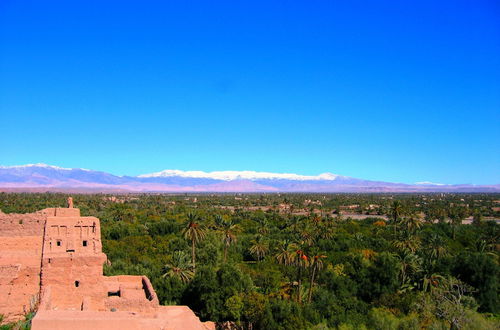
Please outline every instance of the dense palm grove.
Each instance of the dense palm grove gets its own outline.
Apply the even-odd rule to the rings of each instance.
[[[254,329],[450,329],[499,329],[500,300],[499,295],[499,225],[491,220],[500,218],[500,194],[346,194],[152,195],[73,195],[83,215],[92,215],[101,219],[104,251],[110,260],[105,267],[105,275],[128,274],[144,274],[150,277],[162,304],[187,304],[204,320],[216,321],[220,327]],[[0,209],[4,212],[31,212],[47,207],[65,205],[66,194],[14,194],[0,193]],[[364,219],[350,219],[353,213],[366,215]],[[467,218],[471,224],[461,224]]]

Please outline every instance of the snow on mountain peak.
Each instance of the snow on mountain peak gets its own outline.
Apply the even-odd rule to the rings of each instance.
[[[325,173],[315,176],[300,175],[291,173],[275,173],[267,172],[245,171],[214,171],[212,172],[196,171],[168,170],[164,170],[159,172],[141,175],[138,176],[143,178],[158,177],[171,177],[202,178],[228,181],[235,180],[252,180],[275,179],[281,179],[305,181],[306,180],[334,180],[339,176],[331,173]]]
[[[427,181],[423,181],[421,182],[417,182],[414,184],[419,185],[428,185],[443,186],[447,184],[438,183],[435,183]]]
[[[0,168],[5,169],[14,169],[33,168],[42,168],[58,170],[66,170],[64,171],[74,170],[71,168],[66,168],[50,165],[43,163],[37,163],[35,164],[18,165],[8,166],[0,166]],[[89,171],[91,170],[79,168],[79,170]]]

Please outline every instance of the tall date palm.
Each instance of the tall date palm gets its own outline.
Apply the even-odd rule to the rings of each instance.
[[[297,303],[301,303],[302,298],[301,296],[302,274],[302,269],[308,267],[309,263],[309,259],[307,255],[305,255],[304,251],[299,247],[292,256],[292,262],[297,268],[297,280],[298,284],[297,291]]]
[[[193,213],[187,213],[187,219],[185,227],[183,231],[183,236],[187,239],[191,241],[192,255],[192,260],[193,270],[195,269],[196,261],[196,245],[198,244],[205,238],[206,234],[205,230],[201,227],[200,222],[201,220],[199,216]]]
[[[320,254],[319,254],[311,257],[310,260],[311,275],[309,292],[308,295],[308,302],[310,303],[312,299],[312,294],[316,273],[320,271],[323,267],[323,263],[322,259],[326,258],[328,256]]]
[[[286,240],[282,240],[279,244],[277,253],[274,256],[278,264],[284,265],[288,265],[292,264],[295,251],[298,249],[298,246],[290,241],[285,239]]]
[[[251,242],[251,246],[249,249],[250,253],[257,258],[257,261],[260,261],[265,257],[269,250],[269,246],[267,242],[264,239],[262,235],[257,235]]]
[[[231,219],[227,220],[218,214],[215,218],[215,222],[219,232],[222,234],[222,240],[224,249],[223,253],[224,263],[226,262],[227,258],[227,252],[229,247],[237,242],[237,234],[240,230],[240,227]]]
[[[396,234],[397,226],[398,223],[403,214],[403,206],[400,201],[394,201],[391,207],[390,215],[391,215],[392,224],[394,228],[394,234]]]

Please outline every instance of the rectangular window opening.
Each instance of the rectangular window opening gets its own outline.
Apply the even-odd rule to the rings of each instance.
[[[87,245],[87,240],[83,240],[82,244],[85,248]]]
[[[115,296],[121,297],[121,295],[120,290],[116,290],[118,291],[108,291],[108,297]]]

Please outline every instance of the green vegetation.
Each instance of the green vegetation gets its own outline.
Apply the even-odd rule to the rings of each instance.
[[[25,319],[17,322],[14,322],[5,324],[1,324],[3,319],[3,315],[0,315],[0,330],[12,330],[10,329],[17,330],[27,330],[31,329],[31,323],[32,319],[35,315],[35,312],[29,312],[29,313],[25,315]]]
[[[110,260],[105,267],[106,275],[129,274],[145,274],[150,278],[162,304],[188,304],[202,320],[216,321],[220,326],[249,329],[498,329],[500,312],[499,279],[500,266],[498,258],[500,226],[491,219],[500,219],[500,194],[286,194],[206,195],[78,195],[73,197],[82,214],[101,218],[104,251]],[[0,193],[0,209],[5,212],[32,212],[43,208],[65,205],[66,194],[10,194]]]

